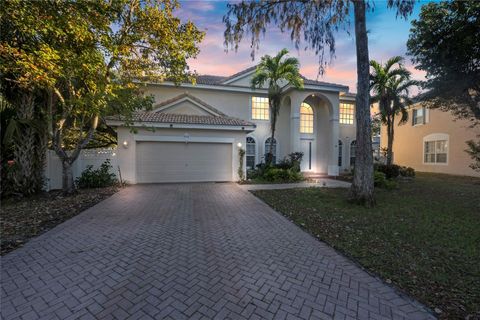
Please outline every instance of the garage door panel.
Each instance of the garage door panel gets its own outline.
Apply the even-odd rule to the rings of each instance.
[[[137,182],[141,183],[168,182],[214,181],[230,181],[232,178],[232,144],[208,143],[161,142],[137,142]]]

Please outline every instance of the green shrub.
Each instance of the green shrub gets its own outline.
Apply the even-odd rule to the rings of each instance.
[[[82,173],[75,181],[78,188],[98,188],[111,186],[117,183],[116,174],[109,172],[113,169],[110,163],[110,160],[107,159],[99,168],[94,170],[92,165],[88,166]]]
[[[396,181],[387,179],[385,173],[378,171],[374,171],[374,186],[380,188],[390,190],[397,188],[397,183]]]
[[[386,181],[386,177],[384,173],[379,171],[374,171],[374,186],[377,187],[382,187],[384,186]]]
[[[375,165],[375,170],[379,171],[384,173],[387,179],[397,178],[400,174],[400,168],[402,168],[398,165],[393,164],[391,165],[382,164],[379,164]]]
[[[270,169],[267,169],[261,178],[262,178],[267,181],[272,182],[294,182],[301,181],[303,178],[302,173],[298,172],[293,168],[288,169],[284,169],[272,167],[268,168]]]
[[[300,172],[300,166],[303,156],[303,152],[295,152],[290,154],[286,157],[279,163],[275,165],[274,166],[274,167],[287,170],[292,169],[296,171],[296,172]]]
[[[404,166],[400,168],[400,176],[405,177],[415,177],[415,170],[413,168],[409,167],[406,167]]]

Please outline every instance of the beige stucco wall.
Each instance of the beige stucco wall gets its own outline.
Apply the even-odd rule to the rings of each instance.
[[[130,183],[136,183],[136,141],[142,138],[144,142],[146,137],[151,137],[151,141],[156,141],[155,137],[175,137],[182,141],[186,135],[190,141],[197,139],[207,142],[217,139],[231,139],[233,140],[225,143],[232,143],[232,157],[233,161],[232,166],[232,170],[233,174],[232,181],[235,181],[239,179],[237,172],[239,166],[238,149],[237,144],[241,142],[243,147],[245,143],[246,132],[242,131],[213,130],[181,128],[175,129],[156,128],[153,130],[150,128],[139,128],[136,132],[132,132],[127,128],[121,127],[117,129],[118,141],[118,164],[120,167],[122,178]],[[123,147],[126,140],[128,147]],[[244,169],[245,171],[245,162]]]
[[[393,150],[394,154],[394,163],[401,165],[413,167],[416,171],[444,173],[459,175],[480,176],[480,173],[474,171],[468,166],[472,161],[468,154],[464,151],[467,147],[464,141],[475,139],[480,133],[480,128],[469,128],[470,122],[463,120],[456,120],[450,113],[441,111],[436,109],[427,109],[427,123],[420,125],[412,126],[412,110],[409,110],[409,118],[408,122],[402,125],[396,125],[395,130]],[[430,134],[447,134],[449,138],[448,147],[448,164],[427,164],[423,163],[423,138]],[[386,127],[382,125],[381,136],[381,144],[382,148],[386,148],[387,142]]]

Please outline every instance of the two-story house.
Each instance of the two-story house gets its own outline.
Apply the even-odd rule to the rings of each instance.
[[[146,86],[145,93],[153,95],[156,101],[153,110],[135,113],[132,131],[119,120],[110,119],[108,123],[118,129],[118,161],[123,178],[132,183],[215,181],[234,181],[238,179],[237,173],[239,164],[238,148],[244,148],[246,152],[243,169],[252,168],[263,161],[270,142],[270,115],[266,89],[251,90],[250,80],[255,70],[255,66],[228,77],[206,75],[198,77],[195,85],[189,84],[176,85],[170,82],[151,83]],[[354,161],[355,137],[354,95],[348,92],[348,86],[306,79],[302,91],[286,85],[283,89],[283,95],[274,144],[274,161],[279,161],[291,152],[304,152],[301,171],[321,174],[338,175],[340,171],[349,170]]]
[[[471,128],[471,122],[465,120],[455,119],[451,113],[442,111],[437,109],[427,109],[418,104],[408,110],[409,116],[409,122],[400,125],[396,122],[394,130],[393,157],[394,163],[405,166],[411,167],[418,171],[442,173],[459,175],[480,176],[480,173],[475,171],[468,166],[473,162],[469,155],[465,152],[467,140],[476,140],[480,133],[480,128]],[[383,148],[386,148],[387,143],[386,126],[383,125],[381,131],[381,143]]]

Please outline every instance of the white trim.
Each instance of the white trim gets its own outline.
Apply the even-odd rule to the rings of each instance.
[[[340,96],[340,100],[339,98],[340,103],[345,102],[347,103],[356,102],[356,98],[354,97],[344,97]]]
[[[168,86],[190,88],[209,89],[223,91],[241,92],[252,93],[263,93],[267,94],[269,90],[261,88],[253,89],[249,87],[239,86],[230,85],[222,83],[218,85],[197,84],[183,83],[178,85],[173,82],[169,81],[165,81],[160,83],[150,82],[137,82],[140,84],[152,85],[157,86]],[[338,85],[333,84],[331,85],[326,84],[324,85],[304,85],[303,89],[297,89],[291,85],[287,85],[282,88],[282,93],[285,93],[291,90],[296,90],[300,91],[303,90],[322,91],[339,92],[343,92],[348,90],[348,86]]]
[[[449,164],[449,153],[450,147],[449,134],[441,133],[433,133],[427,135],[423,137],[422,142],[422,164],[425,165],[434,165],[445,166]],[[447,141],[447,143],[446,162],[425,162],[425,142],[432,142],[435,141]],[[436,156],[436,151],[435,154]]]
[[[180,103],[187,101],[191,103],[205,111],[210,114],[216,116],[220,116],[220,114],[204,106],[203,105],[187,96],[182,98],[178,100],[176,100],[170,103],[154,109],[150,112],[161,112],[177,105]]]
[[[164,136],[152,135],[134,135],[134,141],[143,141],[164,142],[171,142],[202,143],[234,143],[235,139],[233,138],[211,137],[201,137],[195,136],[191,137],[187,134],[183,136],[168,136],[162,135]]]
[[[181,129],[201,129],[216,130],[237,131],[253,132],[257,126],[253,125],[240,126],[222,125],[196,124],[168,123],[143,122],[135,122],[130,126],[134,127],[145,128],[158,128]],[[122,127],[126,127],[125,122],[117,120],[107,120],[107,125]]]
[[[253,69],[247,72],[241,74],[233,78],[229,79],[227,81],[223,81],[220,83],[225,84],[229,84],[236,81],[244,78],[256,72],[256,68]]]
[[[184,83],[177,85],[173,82],[165,81],[166,82],[159,83],[147,82],[146,85],[163,86],[180,87],[187,88],[208,89],[222,91],[240,92],[249,93],[261,93],[268,94],[268,89],[251,89],[250,87],[219,85],[194,84],[196,85]]]
[[[349,89],[348,86],[338,85],[333,84],[329,85],[328,84],[322,85],[310,85],[306,84],[308,85],[304,85],[303,90],[322,91],[341,92],[345,91]],[[282,93],[285,93],[291,90],[297,89],[293,86],[288,84],[282,88]]]

